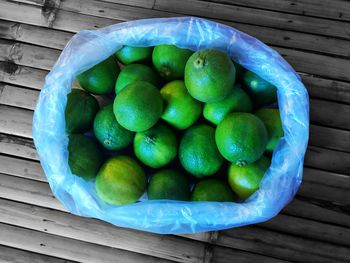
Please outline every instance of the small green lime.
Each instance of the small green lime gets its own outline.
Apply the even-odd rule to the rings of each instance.
[[[123,46],[122,48],[118,50],[115,54],[119,61],[125,65],[127,65],[131,63],[140,62],[144,62],[150,60],[152,55],[153,47],[139,47],[127,46]]]
[[[77,79],[82,88],[83,88],[89,92],[95,94],[101,94],[99,95],[111,93],[114,89],[116,80],[118,75],[120,71],[119,67],[113,55],[107,59],[103,61],[84,72],[77,76]]]
[[[69,137],[68,152],[69,154],[68,159],[68,163],[73,174],[83,178],[87,181],[95,178],[101,165],[103,161],[103,155],[101,150],[96,142],[91,138],[84,135],[78,134],[70,134]]]
[[[270,165],[270,161],[267,157],[263,156],[260,159],[253,163],[245,165],[246,166],[241,167],[237,165],[233,164],[229,167],[228,178],[229,183],[233,191],[242,199],[246,199],[256,191],[259,187],[261,181],[266,171]]]
[[[226,182],[218,179],[214,179],[210,178],[211,179],[206,179],[201,181],[197,183],[194,189],[192,194],[191,201],[207,201],[228,202],[232,202],[235,200],[235,196],[230,187]]]
[[[246,71],[244,74],[244,81],[245,87],[248,93],[253,99],[255,103],[259,106],[262,106],[271,104],[277,101],[277,91],[276,87],[271,84],[254,73],[250,71]]]
[[[95,184],[97,195],[105,202],[112,205],[124,205],[133,203],[139,199],[146,190],[147,180],[144,172],[136,160],[128,156],[123,156],[121,155],[112,157],[105,162],[98,173]]]
[[[152,58],[153,64],[156,69],[160,75],[162,77],[168,81],[179,79],[183,78],[185,66],[188,59],[193,53],[191,50],[179,48],[174,45],[160,45],[155,47],[153,51]]]
[[[268,141],[266,149],[269,152],[273,152],[276,147],[278,143],[280,138],[283,137],[284,133],[282,126],[282,123],[280,117],[280,113],[278,109],[272,109],[264,108],[255,112],[255,115],[261,119],[265,125],[267,129],[268,135]]]
[[[213,124],[217,125],[223,120],[225,116],[231,112],[251,112],[253,108],[252,103],[250,98],[240,87],[236,85],[228,95],[224,99],[217,102],[206,103],[203,110],[203,114],[205,118]]]
[[[215,174],[220,168],[224,161],[222,157],[219,152],[215,143],[215,129],[208,125],[204,124],[200,124],[192,127],[187,130],[181,140],[179,148],[179,158],[182,165],[186,171],[199,178],[209,176]]]
[[[213,102],[221,100],[227,96],[234,87],[236,71],[233,63],[226,53],[218,50],[210,49],[206,49],[195,52],[188,60],[185,69],[185,84],[191,96],[200,101],[205,102]]]
[[[147,195],[148,193],[148,199],[153,200],[157,199],[180,200],[185,201],[189,199],[190,193],[190,187],[186,176],[178,171],[174,170],[167,169],[169,170],[163,170],[159,171],[152,176],[149,183],[148,188]]]
[[[159,90],[150,83],[143,81],[139,81],[128,84],[119,94],[116,95],[113,106],[114,113],[119,124],[128,130],[138,132],[144,131],[152,127],[159,119],[163,110],[163,102]]]
[[[125,66],[121,71],[116,81],[115,90],[116,94],[118,94],[124,87],[133,82],[138,81],[145,81],[150,83],[156,86],[157,88],[160,84],[160,80],[157,74],[154,70],[147,66],[142,64],[132,64]]]
[[[66,129],[67,133],[83,133],[87,131],[91,128],[94,118],[99,109],[99,105],[96,99],[85,91],[77,89],[72,89],[72,91],[68,94],[66,107],[65,111]]]
[[[173,126],[178,129],[186,129],[196,122],[200,116],[202,112],[202,103],[192,98],[188,92],[183,81],[179,80],[175,80],[166,84],[160,91],[164,101],[164,111],[161,117],[162,119]]]
[[[169,128],[163,124],[159,123],[154,126],[148,130],[141,132],[136,133],[134,140],[134,151],[136,156],[140,161],[149,166],[153,168],[159,168],[167,164],[172,161],[176,157],[177,153],[177,141],[175,133]]]
[[[221,154],[229,161],[242,166],[254,162],[260,158],[264,152],[266,148],[268,137],[266,128],[262,121],[254,115],[250,113],[229,113],[217,127],[215,135],[216,143]]]
[[[132,143],[133,137],[133,132],[127,130],[120,125],[117,121],[113,112],[113,105],[111,104],[106,106],[100,110],[97,114],[95,118],[93,128],[94,126],[94,133],[99,142],[108,150],[118,150],[126,147]]]

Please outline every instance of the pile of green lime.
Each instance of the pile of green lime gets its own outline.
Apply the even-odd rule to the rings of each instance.
[[[124,46],[112,56],[77,76],[77,81],[82,89],[73,89],[68,95],[65,113],[66,123],[66,131],[69,136],[68,152],[69,156],[69,165],[73,174],[85,180],[94,182],[97,196],[104,202],[113,205],[124,205],[136,202],[142,197],[151,200],[160,200],[238,202],[246,199],[259,189],[259,184],[270,165],[270,157],[283,135],[283,130],[277,103],[276,87],[232,60],[225,52],[214,49],[203,49],[195,52],[172,45],[160,45],[155,47],[142,47]]]

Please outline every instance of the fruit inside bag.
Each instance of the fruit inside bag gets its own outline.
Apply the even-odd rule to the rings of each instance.
[[[117,24],[95,31],[81,31],[72,38],[47,77],[35,111],[33,123],[33,137],[44,170],[54,194],[70,212],[82,216],[98,218],[119,226],[159,233],[190,233],[224,229],[265,221],[274,216],[293,198],[301,183],[303,162],[308,139],[308,95],[299,77],[280,55],[256,39],[230,27],[199,18],[184,17],[140,20]],[[72,83],[76,80],[82,89],[72,89]]]

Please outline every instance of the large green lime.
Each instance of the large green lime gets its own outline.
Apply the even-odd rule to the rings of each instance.
[[[282,126],[282,123],[280,117],[280,113],[278,109],[272,109],[264,108],[255,112],[255,115],[259,117],[264,123],[267,129],[268,135],[268,141],[266,149],[269,152],[273,152],[273,151],[276,147],[280,138],[283,137],[284,133]]]
[[[113,112],[113,105],[111,104],[106,106],[100,110],[97,114],[95,118],[93,127],[94,129],[94,133],[99,142],[108,150],[118,150],[126,147],[132,143],[133,137],[133,132],[127,130],[120,125],[117,121]]]
[[[212,175],[216,173],[220,168],[223,163],[223,159],[219,152],[215,143],[215,129],[208,125],[204,124],[200,124],[192,127],[187,130],[181,140],[179,148],[179,158],[182,165],[188,172],[197,177],[204,177]]]
[[[66,129],[67,133],[83,133],[87,131],[91,128],[94,118],[99,109],[99,105],[96,99],[85,91],[77,89],[72,89],[72,91],[68,94],[66,107],[65,111]]]
[[[136,133],[134,140],[134,150],[135,154],[140,161],[149,166],[153,168],[159,168],[167,164],[172,161],[176,157],[177,153],[177,141],[175,133],[169,128],[163,124],[159,123],[154,126],[148,130],[141,132]]]
[[[105,202],[112,205],[124,205],[133,203],[139,199],[146,190],[147,180],[144,172],[138,162],[128,156],[116,156],[107,160],[103,165],[98,173],[95,184],[97,195]]]
[[[200,116],[202,112],[202,103],[194,99],[188,92],[183,81],[179,80],[175,80],[165,85],[160,91],[164,101],[164,111],[161,118],[173,126],[178,129],[186,129],[196,122]]]
[[[70,134],[69,137],[68,152],[69,154],[68,159],[68,163],[73,174],[83,178],[87,181],[95,178],[101,165],[103,161],[103,155],[97,143],[91,138],[84,135],[78,134]]]
[[[267,131],[262,121],[254,115],[250,113],[231,113],[224,118],[224,119],[217,127],[215,135],[216,143],[221,154],[229,161],[242,166],[254,162],[260,158],[264,152],[266,148],[268,137]]]
[[[153,65],[161,76],[168,81],[179,79],[183,78],[185,66],[188,59],[193,53],[191,50],[179,48],[173,45],[159,45],[154,48],[152,56]]]
[[[159,199],[180,200],[185,201],[189,199],[190,193],[190,189],[188,181],[185,175],[176,170],[172,170],[168,169],[169,170],[163,170],[159,171],[151,177],[148,187],[147,193],[150,200]]]
[[[154,70],[147,66],[142,64],[132,64],[125,66],[121,71],[117,79],[115,87],[116,94],[117,94],[127,85],[133,82],[138,81],[145,81],[150,83],[157,87],[159,86],[160,82],[159,78],[157,74]]]
[[[206,103],[203,110],[203,114],[205,118],[213,124],[217,125],[223,120],[225,116],[231,112],[251,112],[253,108],[252,103],[250,98],[240,87],[236,85],[228,95],[224,99],[217,102]]]
[[[115,98],[113,108],[116,118],[120,125],[131,131],[139,132],[144,131],[152,127],[159,119],[163,110],[163,102],[159,90],[150,83],[143,81],[137,81],[126,86]]]
[[[210,178],[211,179],[206,179],[201,181],[197,183],[194,189],[191,197],[191,201],[209,201],[228,202],[232,202],[235,200],[235,196],[230,187],[226,182],[218,179],[214,179]]]
[[[270,166],[270,161],[267,157],[263,156],[260,159],[253,163],[243,166],[243,167],[233,164],[229,167],[228,178],[229,183],[232,189],[241,199],[245,199],[255,192],[259,188],[260,182],[269,166]]]
[[[234,65],[228,55],[221,51],[212,49],[205,49],[194,53],[189,59],[186,64],[185,71],[185,84],[190,94],[199,101],[206,102],[213,102],[218,101],[226,97],[230,92],[234,86],[236,73]]]
[[[139,47],[127,46],[123,46],[122,48],[118,50],[115,54],[119,61],[125,65],[127,65],[131,63],[140,62],[144,62],[150,60],[152,55],[153,47]]]
[[[118,75],[120,71],[119,67],[113,55],[107,59],[103,61],[84,72],[77,76],[77,79],[82,88],[94,94],[106,94],[111,93],[114,89],[116,80]]]
[[[253,99],[255,103],[259,106],[263,106],[266,105],[271,104],[277,101],[277,95],[276,91],[277,91],[276,87],[271,84],[254,73],[250,71],[246,71],[244,75],[244,81],[245,87]]]

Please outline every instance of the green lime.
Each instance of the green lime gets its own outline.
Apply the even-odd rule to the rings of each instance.
[[[138,162],[129,156],[121,156],[113,156],[105,162],[98,173],[95,184],[97,195],[105,202],[112,205],[124,205],[134,203],[142,196],[146,189],[147,181],[145,174]]]
[[[206,179],[199,182],[195,185],[191,198],[191,201],[207,201],[228,202],[232,202],[235,200],[235,196],[230,187],[226,182],[218,179],[214,179],[210,178],[211,179]]]
[[[194,53],[189,59],[186,64],[185,71],[185,84],[190,94],[196,99],[203,102],[213,102],[218,101],[226,97],[234,87],[236,73],[234,65],[228,55],[221,51],[212,49],[205,49]]]
[[[173,126],[178,129],[186,129],[196,122],[200,116],[202,112],[202,103],[192,98],[189,94],[187,90],[183,81],[179,80],[175,80],[166,84],[160,91],[164,101],[164,111],[161,117],[162,119]]]
[[[182,79],[184,75],[184,71],[186,63],[188,59],[193,53],[191,50],[179,48],[173,45],[160,45],[155,47],[153,51],[152,58],[153,64],[156,69],[160,75],[162,77],[168,81],[178,79]]]
[[[228,180],[231,187],[234,192],[242,199],[246,199],[256,191],[259,187],[261,181],[266,171],[270,165],[270,161],[267,157],[263,156],[260,159],[253,163],[245,165],[243,167],[233,164],[230,165],[228,175]]]
[[[143,81],[137,81],[126,86],[115,98],[113,107],[116,118],[120,125],[131,131],[139,132],[144,131],[152,127],[159,119],[163,110],[163,102],[159,90],[150,83]]]
[[[231,113],[224,118],[224,119],[217,127],[215,135],[216,143],[221,154],[229,161],[241,166],[254,162],[260,158],[264,152],[266,148],[268,138],[267,131],[262,121],[257,117],[250,113]]]
[[[271,104],[277,101],[277,91],[276,87],[271,84],[254,73],[250,71],[246,71],[244,75],[244,83],[248,93],[252,97],[254,101],[258,106],[262,106],[266,105]]]
[[[251,100],[249,96],[237,85],[236,85],[228,95],[224,99],[217,102],[207,103],[205,104],[203,112],[204,117],[213,124],[217,125],[223,120],[225,116],[231,112],[251,112],[253,108]]]
[[[201,124],[192,127],[187,130],[181,140],[179,148],[179,158],[182,165],[186,171],[199,178],[209,176],[215,174],[220,168],[224,161],[222,157],[219,152],[215,143],[215,129],[208,125]]]
[[[65,111],[66,129],[67,133],[83,133],[87,131],[91,128],[94,118],[99,109],[99,105],[96,99],[85,91],[77,89],[72,89],[72,91],[68,94],[66,107]]]
[[[167,169],[168,170],[163,170],[159,171],[152,176],[149,183],[147,192],[149,200],[161,199],[176,200],[180,200],[185,201],[189,199],[190,193],[190,187],[186,176],[179,172],[179,171]]]
[[[276,147],[278,143],[280,138],[283,137],[284,133],[282,126],[282,123],[280,117],[280,113],[278,109],[272,109],[264,108],[255,112],[255,115],[261,119],[265,125],[267,129],[268,135],[268,141],[266,149],[269,152],[273,152]]]
[[[127,130],[120,125],[117,121],[113,112],[113,105],[111,104],[106,106],[100,110],[97,114],[95,118],[93,127],[94,129],[94,133],[99,142],[108,150],[118,150],[126,147],[132,143],[133,137],[133,132]]]
[[[95,178],[101,165],[103,161],[103,155],[97,143],[91,138],[84,135],[78,134],[70,134],[69,137],[68,152],[69,154],[68,159],[68,163],[73,174],[83,178],[87,181]]]
[[[151,59],[153,48],[154,47],[139,47],[127,46],[123,46],[122,48],[118,50],[115,54],[119,61],[125,65],[136,62],[144,62]]]
[[[136,156],[140,161],[149,166],[153,168],[159,168],[167,164],[172,161],[176,157],[177,153],[177,141],[175,133],[169,128],[163,124],[159,123],[154,126],[148,130],[141,132],[136,133],[134,140],[134,151]]]
[[[113,55],[107,59],[103,61],[84,72],[77,76],[77,79],[82,88],[94,94],[101,94],[99,95],[111,93],[114,89],[116,80],[118,75],[120,71],[119,67]]]
[[[150,83],[156,86],[157,87],[159,86],[160,82],[159,78],[157,74],[154,70],[147,66],[142,64],[132,64],[125,66],[121,71],[116,81],[115,90],[116,94],[117,94],[127,85],[133,82],[138,81],[145,81]]]

